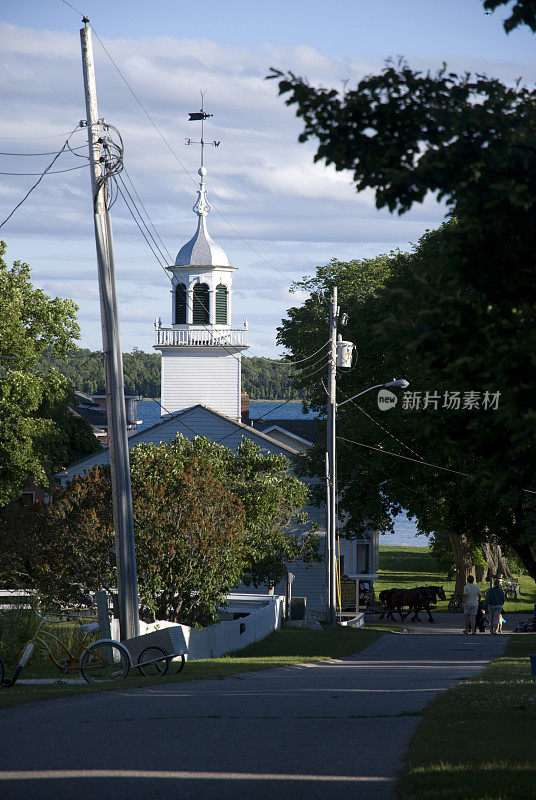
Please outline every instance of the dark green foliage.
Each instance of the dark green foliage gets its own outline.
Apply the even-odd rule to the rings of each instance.
[[[1,241],[0,246],[0,507],[18,498],[26,485],[33,482],[48,486],[53,480],[54,473],[67,463],[97,450],[99,446],[86,421],[73,415],[68,408],[73,398],[69,381],[50,363],[43,365],[41,359],[44,352],[61,359],[79,336],[75,304],[70,300],[49,297],[41,290],[34,288],[30,281],[30,266],[17,261],[10,268],[2,258],[7,246]]]
[[[356,88],[345,92],[311,87],[306,80],[274,70],[272,77],[280,77],[279,92],[288,95],[287,104],[297,104],[297,114],[305,121],[300,140],[318,139],[316,159],[352,172],[357,189],[373,188],[377,206],[404,213],[431,192],[446,202],[450,215],[459,220],[455,237],[444,236],[442,250],[466,282],[496,304],[515,306],[532,295],[534,253],[536,249],[536,150],[533,133],[536,128],[536,90],[518,85],[511,87],[481,75],[449,73],[445,65],[437,74],[417,72],[402,60],[395,64],[389,63],[381,73],[361,79]]]
[[[263,455],[258,446],[245,439],[236,452],[198,436],[191,442],[180,436],[167,445],[140,444],[130,451],[137,566],[142,613],[146,620],[165,619],[191,624],[206,624],[214,619],[218,605],[240,580],[256,585],[263,583],[276,584],[286,572],[285,563],[300,557],[305,562],[318,560],[316,534],[303,526],[297,535],[288,535],[287,529],[292,522],[306,523],[301,511],[307,502],[308,488],[289,472],[289,463],[283,455]],[[60,599],[63,603],[78,602],[87,592],[118,586],[115,568],[111,490],[108,467],[96,467],[83,477],[74,479],[64,491],[58,491],[51,506],[26,507],[4,517],[5,532],[0,557],[0,581],[38,589],[46,597]]]
[[[492,11],[500,6],[512,4],[510,16],[505,19],[504,23],[504,30],[508,33],[519,26],[526,25],[534,32],[536,31],[536,5],[535,0],[484,0],[484,8]]]
[[[294,385],[292,366],[282,361],[260,357],[243,357],[242,362],[242,387],[252,399],[299,399],[302,395]],[[41,366],[48,368],[53,367],[67,377],[76,390],[89,395],[96,394],[104,394],[104,373],[102,352],[81,348],[77,349],[60,358],[47,351],[41,358]],[[146,353],[134,347],[132,353],[123,353],[125,393],[147,397],[159,397],[161,388],[160,367],[161,357],[159,353]]]

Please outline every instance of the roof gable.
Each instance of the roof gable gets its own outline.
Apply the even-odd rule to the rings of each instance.
[[[180,433],[190,440],[196,436],[205,436],[212,441],[236,450],[241,441],[245,437],[257,443],[263,451],[291,456],[296,455],[297,451],[291,447],[273,439],[269,435],[219,413],[201,404],[198,404],[187,409],[171,414],[152,426],[134,434],[128,438],[129,449],[141,443],[169,443]],[[82,475],[94,466],[109,463],[109,448],[105,447],[100,451],[76,462],[56,476],[64,483],[76,475]]]

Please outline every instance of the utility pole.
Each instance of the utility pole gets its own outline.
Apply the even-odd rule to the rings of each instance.
[[[108,212],[103,165],[101,159],[101,138],[97,102],[91,31],[88,19],[83,17],[84,27],[80,30],[82,52],[94,222],[98,269],[108,426],[108,432],[113,500],[113,511],[121,636],[122,640],[136,636],[139,632],[139,612],[133,514],[123,375],[123,368],[118,319],[111,220]]]
[[[328,474],[327,478],[328,494],[327,510],[328,516],[328,568],[329,572],[328,589],[329,594],[328,605],[328,621],[331,626],[336,626],[337,568],[336,535],[336,482],[337,478],[336,471],[336,377],[337,355],[337,322],[338,316],[337,293],[337,287],[333,286],[330,301],[329,330],[328,391],[327,412],[327,464]]]

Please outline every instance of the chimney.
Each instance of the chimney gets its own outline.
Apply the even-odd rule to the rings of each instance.
[[[246,391],[241,391],[241,422],[246,425],[250,423],[249,409],[250,399]]]

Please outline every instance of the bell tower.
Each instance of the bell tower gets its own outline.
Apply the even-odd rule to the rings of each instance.
[[[159,321],[155,326],[155,348],[162,352],[161,373],[161,394],[162,414],[182,410],[199,403],[238,421],[241,416],[241,354],[247,347],[247,322],[242,329],[232,329],[232,276],[237,268],[230,265],[224,250],[209,236],[206,219],[211,210],[207,197],[205,182],[203,124],[208,115],[202,110],[190,115],[190,120],[201,120],[201,153],[200,180],[197,200],[193,209],[198,218],[197,227],[193,237],[179,250],[175,263],[167,268],[171,275],[171,327],[163,327]],[[220,142],[210,142],[217,147]]]

